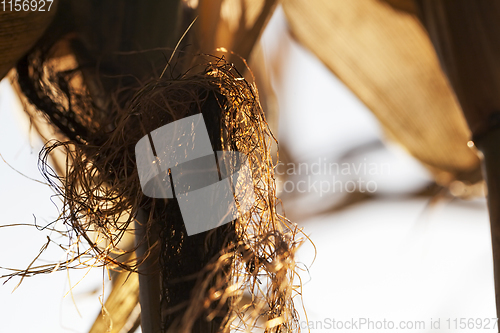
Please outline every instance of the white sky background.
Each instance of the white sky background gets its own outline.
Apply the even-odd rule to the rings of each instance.
[[[495,318],[495,312],[490,235],[485,199],[471,201],[445,200],[429,208],[427,198],[410,198],[409,193],[425,186],[430,178],[422,167],[394,144],[384,148],[361,152],[345,161],[359,165],[364,163],[389,164],[389,174],[362,175],[363,180],[377,183],[376,199],[361,203],[334,214],[313,215],[343,198],[343,193],[319,193],[313,190],[302,193],[282,193],[285,209],[313,240],[317,250],[316,261],[309,271],[302,274],[304,285],[304,300],[309,320],[317,322],[330,318],[347,321],[360,319],[400,321],[424,321],[427,328],[408,332],[479,332],[475,329],[467,330],[447,329],[446,318]],[[385,139],[378,123],[365,107],[317,60],[287,37],[282,12],[278,10],[264,36],[264,49],[268,58],[279,56],[280,76],[273,77],[280,108],[279,139],[297,161],[312,164],[321,161],[336,161],[351,148]],[[70,296],[63,298],[68,290],[68,279],[65,272],[26,278],[20,287],[11,294],[19,279],[15,279],[0,287],[0,332],[87,332],[100,308],[99,297],[102,293],[102,269],[91,271],[73,292],[80,317]],[[53,193],[48,187],[21,176],[0,160],[0,205],[2,212],[1,225],[16,223],[33,223],[33,214],[42,226],[57,217],[57,209],[49,198]],[[37,168],[37,156],[42,144],[34,133],[28,135],[29,124],[5,79],[0,85],[0,154],[17,170],[28,176],[43,181]],[[50,234],[27,227],[0,228],[0,267],[26,268]],[[298,255],[298,260],[309,266],[314,252],[311,245],[304,245]],[[59,260],[64,253],[52,245],[44,258]],[[310,181],[327,182],[333,177],[330,173],[310,176]],[[428,323],[441,317],[441,329],[433,331]],[[341,331],[318,327],[316,322],[311,333]],[[75,284],[85,272],[73,272],[70,281]],[[386,332],[382,329],[373,330],[360,329],[356,332]],[[278,52],[284,48],[287,53],[286,58]],[[295,184],[299,178],[290,178]]]
[[[357,154],[347,161],[356,165],[365,163],[390,164],[390,173],[363,176],[366,181],[371,180],[377,183],[376,199],[353,206],[338,213],[307,217],[339,200],[345,193],[320,193],[313,191],[282,197],[290,219],[299,215],[301,220],[295,220],[313,240],[317,251],[316,261],[307,273],[302,274],[304,300],[313,333],[340,331],[329,328],[327,318],[345,321],[368,319],[374,321],[393,321],[397,327],[400,321],[425,321],[425,328],[410,332],[478,332],[478,329],[462,330],[447,326],[446,319],[462,318],[471,319],[496,317],[494,299],[491,247],[486,201],[482,199],[471,201],[443,200],[433,207],[428,207],[428,198],[410,198],[408,194],[426,185],[430,179],[426,171],[400,148],[389,143],[386,148]],[[335,161],[353,147],[385,139],[373,114],[316,59],[287,36],[283,12],[278,10],[264,39],[265,49],[269,58],[280,54],[278,47],[285,45],[288,52],[278,63],[283,66],[274,82],[280,105],[279,137],[281,143],[297,161],[312,164],[320,160]],[[307,244],[299,251],[298,260],[309,265],[314,255],[314,248]],[[329,181],[332,176],[329,172],[311,177],[312,181]],[[441,319],[440,329],[430,329],[430,319]],[[369,330],[365,327],[357,332],[385,332],[384,328]]]
[[[83,281],[74,288],[73,294],[77,308],[73,304],[71,296],[63,297],[69,291],[68,274],[63,272],[26,278],[15,292],[11,293],[19,281],[18,277],[0,286],[0,332],[85,332],[99,311],[100,305],[98,296],[102,293],[102,270],[96,269],[91,271]],[[44,226],[55,219],[58,214],[57,208],[51,200],[52,190],[47,186],[26,178],[12,169],[0,160],[0,205],[2,212],[1,225],[27,223],[33,224],[36,215],[38,225]],[[44,181],[37,168],[38,153],[43,143],[32,130],[32,136],[28,135],[29,123],[18,101],[7,80],[0,82],[0,132],[2,136],[0,143],[0,152],[6,161],[20,172],[29,177]],[[47,235],[56,241],[59,235],[47,231],[41,232],[32,227],[12,227],[0,228],[0,267],[7,267],[25,269],[36,256],[39,250],[47,241]],[[66,259],[63,252],[52,243],[40,259],[57,261]],[[71,271],[70,280],[73,285],[79,281],[86,271]],[[0,270],[0,275],[5,274],[6,270]],[[67,244],[67,240],[61,240]]]

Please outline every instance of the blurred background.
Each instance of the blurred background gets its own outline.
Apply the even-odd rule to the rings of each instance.
[[[300,225],[312,242],[306,242],[298,252],[299,265],[302,269],[303,298],[296,298],[301,327],[314,333],[335,331],[327,323],[369,320],[375,322],[392,321],[396,326],[403,322],[413,332],[477,332],[476,328],[457,330],[455,319],[496,318],[495,311],[491,244],[486,201],[480,196],[463,197],[462,182],[446,189],[435,183],[434,175],[385,132],[371,111],[319,60],[292,37],[283,9],[278,6],[261,39],[264,71],[268,74],[273,93],[267,100],[276,110],[267,117],[279,141],[280,163],[277,168],[277,185],[287,217]],[[0,234],[0,275],[7,274],[6,267],[26,269],[47,241],[47,235],[56,240],[58,236],[48,230],[39,231],[28,226],[2,227],[13,224],[36,223],[44,226],[57,218],[59,203],[37,169],[38,154],[43,144],[30,122],[7,78],[0,83],[0,153],[5,161],[0,161],[0,200],[3,213]],[[107,272],[101,268],[48,274],[24,279],[18,289],[11,293],[20,281],[17,277],[0,287],[0,332],[88,332],[93,323],[110,288]],[[64,252],[51,243],[40,259],[48,261],[64,259]],[[358,332],[390,332],[382,328],[370,329],[366,327]]]

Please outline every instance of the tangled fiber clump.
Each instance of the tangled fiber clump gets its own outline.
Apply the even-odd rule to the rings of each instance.
[[[160,230],[159,260],[162,270],[165,293],[161,300],[167,303],[165,329],[175,327],[175,332],[188,332],[194,324],[193,318],[215,319],[222,332],[251,331],[258,326],[267,332],[291,332],[299,329],[292,297],[300,293],[300,286],[294,285],[294,279],[298,280],[294,255],[302,240],[299,236],[301,231],[281,214],[276,193],[271,146],[275,141],[268,127],[255,89],[229,64],[219,57],[205,57],[202,65],[196,66],[179,77],[155,80],[138,89],[125,107],[118,107],[119,103],[105,111],[95,105],[80,91],[78,100],[72,97],[76,93],[66,85],[45,85],[32,86],[20,80],[21,87],[34,99],[45,99],[44,103],[58,105],[49,117],[59,122],[72,140],[67,142],[51,142],[41,154],[40,165],[42,172],[64,201],[60,219],[71,229],[68,260],[39,270],[35,267],[17,274],[27,275],[74,267],[81,265],[105,266],[111,269],[135,271],[145,258],[129,258],[135,248],[121,248],[120,241],[125,234],[134,230],[134,221],[139,211],[146,212],[146,221],[138,221],[148,230]],[[175,200],[153,199],[143,196],[136,167],[134,148],[139,139],[161,126],[196,113],[202,113],[206,123],[213,149],[238,151],[246,155],[250,165],[256,199],[250,211],[244,213],[235,221],[198,236],[187,236]],[[64,176],[56,175],[48,164],[49,155],[58,148],[64,148],[67,154],[67,170]],[[182,271],[186,281],[173,282],[178,271],[188,264],[182,251],[192,251],[188,255],[202,258],[206,265]],[[182,313],[168,308],[187,295],[180,295],[187,286],[182,283],[191,283],[194,287],[189,295],[191,302],[181,305]],[[88,119],[84,133],[77,133],[81,119]],[[202,254],[193,249],[194,240],[202,242]],[[39,71],[36,81],[44,81],[44,71]],[[26,69],[26,75],[33,77],[36,71]],[[93,123],[91,119],[106,119]],[[93,117],[84,117],[85,111]]]

